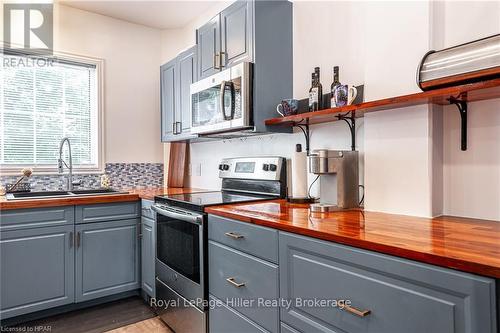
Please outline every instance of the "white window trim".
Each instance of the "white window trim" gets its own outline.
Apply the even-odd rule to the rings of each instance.
[[[76,55],[62,52],[54,52],[52,56],[71,61],[94,65],[96,66],[97,94],[97,152],[97,166],[86,167],[82,166],[73,167],[73,174],[99,174],[104,173],[105,164],[104,163],[105,158],[104,143],[104,85],[104,59],[87,56]],[[38,165],[22,164],[5,166],[0,164],[0,176],[21,175],[21,170],[24,168],[32,168],[35,175],[51,175],[58,174],[57,164],[55,160],[54,165]]]

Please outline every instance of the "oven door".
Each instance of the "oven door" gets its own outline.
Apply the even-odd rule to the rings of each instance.
[[[151,207],[156,213],[157,232],[156,273],[158,279],[185,298],[189,300],[203,299],[205,295],[204,271],[205,267],[204,230],[203,215],[198,213],[160,204],[155,204]]]
[[[191,109],[192,117],[191,132],[203,134],[242,128],[251,126],[251,63],[241,63],[225,70],[212,76],[194,83],[190,86],[191,94]]]

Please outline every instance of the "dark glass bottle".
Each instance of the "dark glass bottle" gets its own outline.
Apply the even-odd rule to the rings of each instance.
[[[332,108],[336,107],[335,96],[335,90],[337,86],[341,85],[340,81],[339,80],[339,67],[337,66],[336,65],[333,69],[333,81],[331,85],[330,94],[330,107]]]
[[[317,101],[317,106],[315,110],[318,110],[323,109],[323,97],[322,86],[320,80],[320,69],[319,67],[315,67],[316,82],[318,98]]]

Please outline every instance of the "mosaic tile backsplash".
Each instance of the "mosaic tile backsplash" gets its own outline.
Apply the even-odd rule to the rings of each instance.
[[[107,163],[105,166],[105,174],[110,178],[110,186],[115,189],[139,188],[152,187],[163,187],[163,163]],[[65,169],[64,175],[55,174],[49,175],[37,175],[35,172],[28,181],[31,185],[32,191],[51,190],[56,190],[65,189],[67,182],[67,170]],[[100,179],[102,174],[77,174],[72,176],[74,181],[82,181],[82,185],[77,188],[96,188],[100,187]],[[15,182],[20,176],[0,176],[0,184],[4,186],[6,184]]]

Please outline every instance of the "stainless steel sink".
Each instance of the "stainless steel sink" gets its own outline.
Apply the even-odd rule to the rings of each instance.
[[[112,189],[86,189],[82,190],[73,190],[69,193],[80,196],[81,195],[92,195],[111,194],[122,194],[127,193],[129,192],[124,192]]]
[[[48,191],[30,192],[10,193],[6,195],[6,200],[20,200],[49,198],[68,197],[74,197],[87,196],[100,195],[123,194],[129,193],[112,189],[83,189],[85,190],[61,191]]]
[[[7,194],[7,198],[8,200],[17,199],[23,199],[42,198],[53,197],[68,196],[73,195],[69,192],[65,191],[43,191],[39,192],[27,192],[11,193]]]

